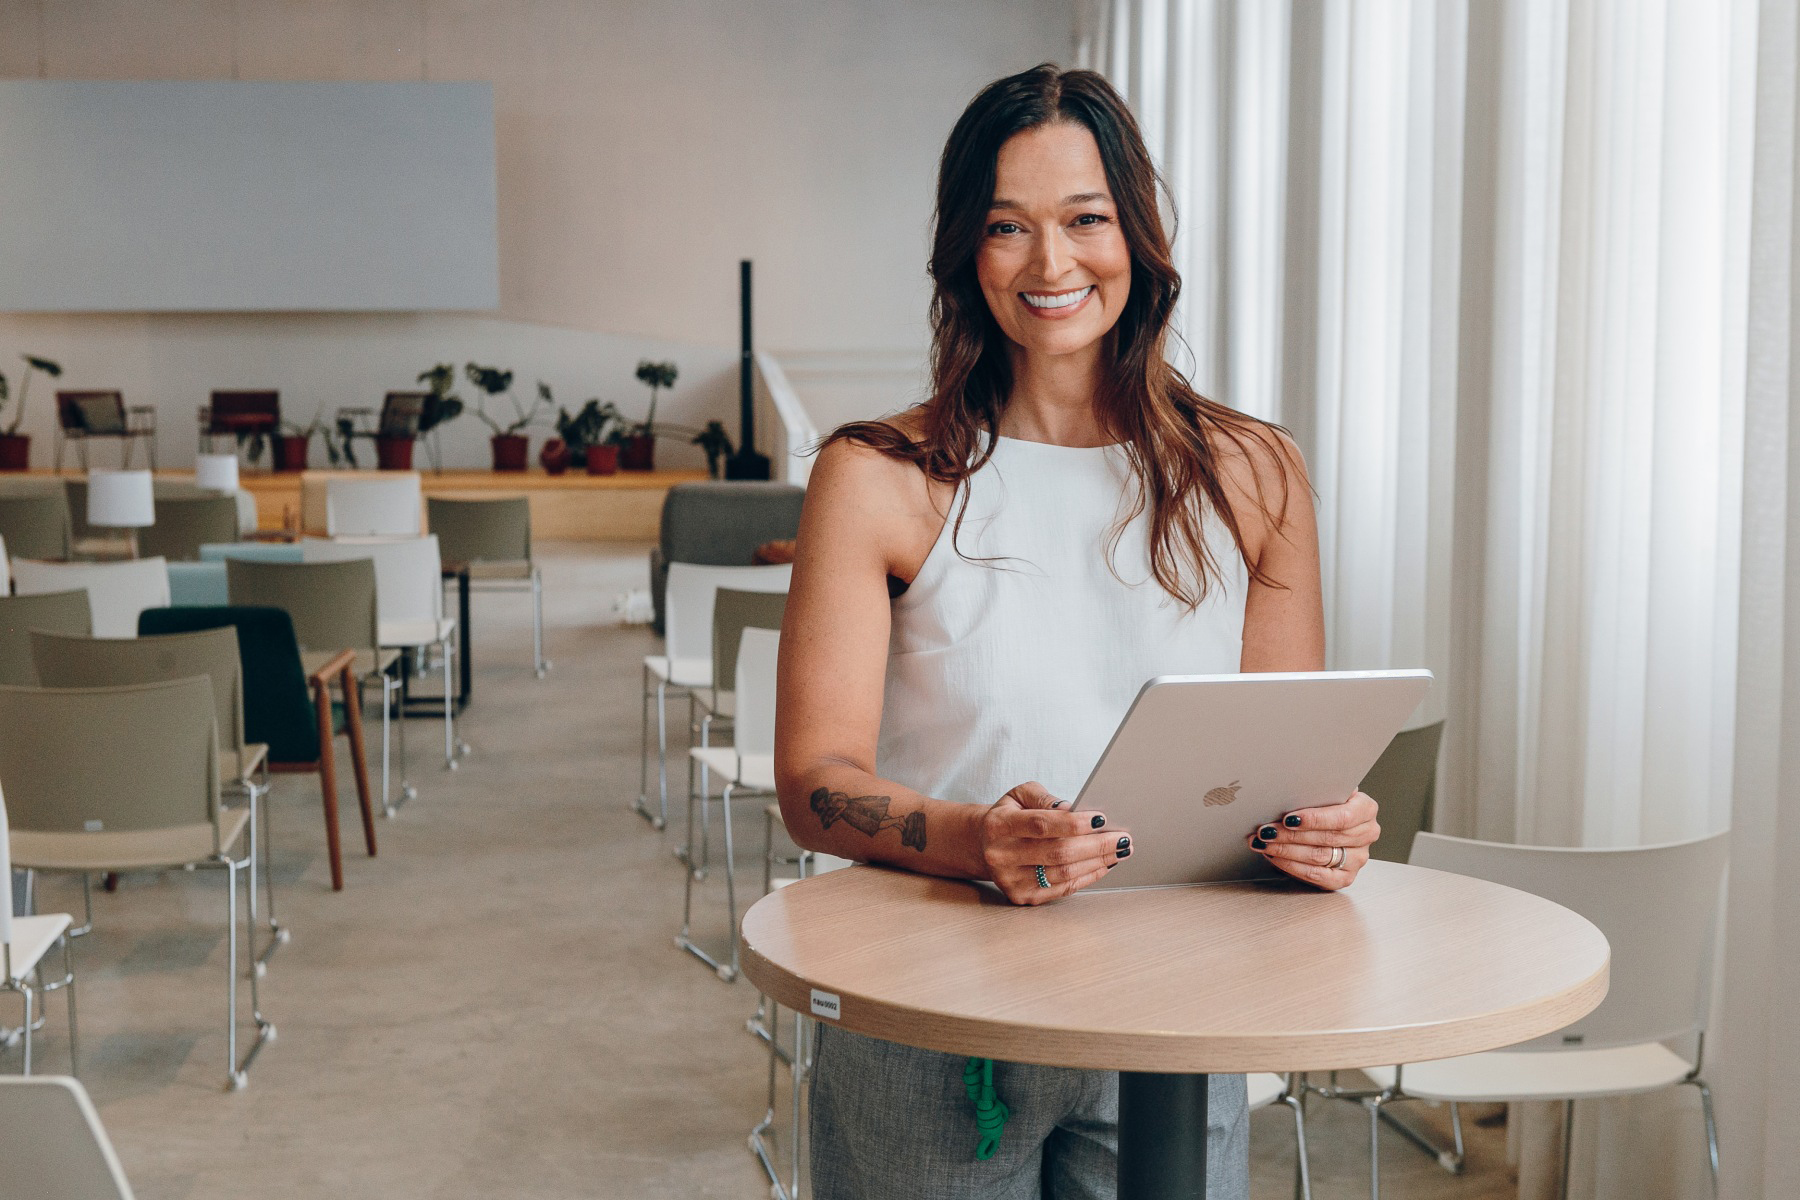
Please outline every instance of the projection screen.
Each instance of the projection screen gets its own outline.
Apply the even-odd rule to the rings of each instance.
[[[479,83],[98,82],[0,80],[0,312],[489,309],[498,304],[494,129],[491,86]]]

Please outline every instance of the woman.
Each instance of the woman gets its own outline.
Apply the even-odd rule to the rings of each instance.
[[[1131,854],[1130,832],[1067,807],[1142,683],[1154,674],[1318,670],[1324,659],[1316,530],[1302,460],[1281,431],[1201,398],[1164,359],[1178,285],[1156,204],[1156,173],[1125,104],[1099,75],[1045,65],[989,85],[960,117],[941,159],[933,256],[933,390],[925,404],[885,421],[847,425],[828,438],[810,480],[781,649],[777,774],[786,828],[807,849],[944,876],[992,881],[1016,905],[1047,904],[1095,883]],[[814,1189],[820,1200],[902,1197],[1113,1197],[1116,1172],[1117,1074],[997,1063],[991,1079],[1011,1117],[996,1145],[978,1135],[961,1058],[825,1029],[820,1036],[812,1102]],[[1280,869],[1326,889],[1352,883],[1378,833],[1375,803],[1359,794],[1346,804],[1299,811],[1246,837]],[[1208,1196],[1248,1197],[1248,1128],[1242,1077],[1213,1077],[1210,1103]]]

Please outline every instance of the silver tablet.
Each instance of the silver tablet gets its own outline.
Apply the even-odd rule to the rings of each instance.
[[[1074,807],[1105,812],[1109,825],[1131,832],[1133,852],[1093,891],[1265,878],[1281,874],[1244,841],[1262,824],[1275,823],[1293,809],[1345,802],[1418,706],[1431,684],[1430,671],[1409,670],[1156,677],[1144,685],[1080,792]]]

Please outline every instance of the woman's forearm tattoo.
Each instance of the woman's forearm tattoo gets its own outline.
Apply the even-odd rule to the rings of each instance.
[[[811,808],[819,818],[824,830],[841,820],[866,836],[873,837],[884,829],[899,828],[903,845],[922,852],[926,849],[926,824],[923,810],[915,810],[902,817],[889,815],[890,796],[862,796],[854,797],[822,787],[813,792],[810,799]]]

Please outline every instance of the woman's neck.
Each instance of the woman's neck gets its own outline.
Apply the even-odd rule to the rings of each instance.
[[[1013,358],[1013,387],[999,424],[1000,435],[1023,440],[1075,447],[1108,445],[1113,439],[1102,427],[1096,402],[1102,378],[1100,349],[1097,345],[1077,354],[1053,356],[1027,354],[1016,346]]]

